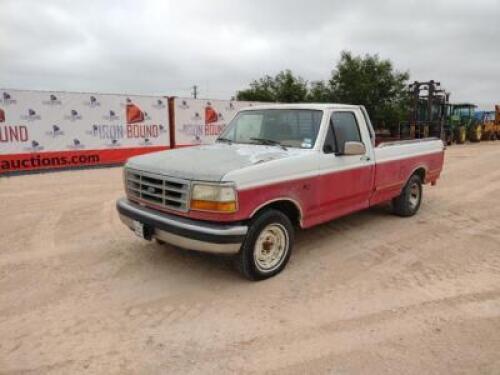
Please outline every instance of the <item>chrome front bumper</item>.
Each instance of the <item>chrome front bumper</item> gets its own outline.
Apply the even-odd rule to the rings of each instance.
[[[120,216],[121,221],[131,229],[133,229],[133,221],[141,222],[150,232],[152,237],[156,238],[172,245],[191,250],[195,250],[205,252],[223,254],[236,254],[239,250],[249,228],[244,225],[237,225],[215,224],[186,218],[156,211],[136,204],[131,202],[126,198],[122,198],[117,201],[116,205]]]

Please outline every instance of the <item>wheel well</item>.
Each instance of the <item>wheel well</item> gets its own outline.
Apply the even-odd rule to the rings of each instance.
[[[425,183],[426,172],[425,168],[421,167],[417,169],[416,169],[412,175],[417,175],[421,178],[421,182],[424,183]]]
[[[252,216],[252,218],[264,210],[269,209],[269,208],[278,210],[282,212],[289,217],[293,225],[300,225],[301,218],[301,214],[300,210],[297,205],[293,201],[282,199],[284,200],[279,200],[268,203],[258,209]]]

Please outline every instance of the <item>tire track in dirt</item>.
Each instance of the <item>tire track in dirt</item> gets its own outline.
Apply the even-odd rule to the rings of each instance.
[[[285,330],[251,338],[206,351],[197,363],[196,372],[203,373],[216,371],[246,373],[254,371],[262,372],[271,371],[286,367],[292,368],[300,363],[317,360],[327,356],[336,356],[360,350],[368,346],[376,346],[382,343],[395,340],[399,337],[417,335],[423,332],[439,332],[443,325],[459,325],[470,319],[477,319],[476,312],[477,306],[497,306],[500,302],[500,289],[478,293],[433,299],[415,304],[402,306],[367,314],[360,315],[345,319],[339,319],[306,327],[300,330]],[[484,320],[498,319],[500,311],[493,311],[489,307],[488,314],[480,317]],[[210,361],[211,358],[218,358],[222,363],[229,364],[224,367]],[[179,368],[185,368],[188,364],[180,363]],[[470,309],[471,304],[475,304],[474,308]],[[438,308],[444,308],[441,312]]]

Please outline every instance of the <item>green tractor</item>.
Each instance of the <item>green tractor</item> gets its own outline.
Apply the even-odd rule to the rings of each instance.
[[[468,138],[472,142],[480,142],[482,137],[482,126],[475,116],[475,111],[476,105],[469,103],[461,103],[459,104],[450,104],[448,107],[448,120],[445,128],[447,143],[452,144],[454,140],[458,144],[464,144]]]

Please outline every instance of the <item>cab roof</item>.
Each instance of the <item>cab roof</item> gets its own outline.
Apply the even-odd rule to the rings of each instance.
[[[361,107],[358,105],[341,104],[331,103],[300,103],[286,104],[270,103],[268,104],[263,104],[255,105],[243,108],[243,110],[252,110],[275,109],[306,109],[315,110],[338,109],[358,109]]]
[[[461,106],[466,107],[464,106],[472,107],[476,108],[478,106],[472,103],[463,102],[465,103],[463,103],[451,103],[452,106],[457,106],[455,107]]]

